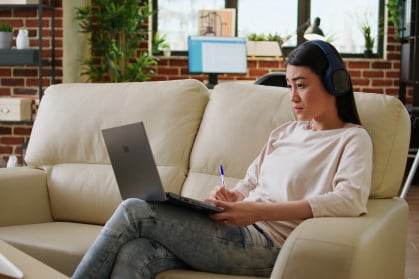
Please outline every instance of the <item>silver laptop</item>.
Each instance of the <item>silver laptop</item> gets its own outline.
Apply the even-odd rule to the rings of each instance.
[[[148,139],[146,133],[143,122],[130,124],[111,128],[102,129],[102,133],[122,199],[133,198],[139,198],[148,201],[168,202],[173,204],[190,208],[207,213],[218,213],[223,211],[223,209],[214,205],[211,203],[181,196],[174,193],[165,192],[159,175]]]

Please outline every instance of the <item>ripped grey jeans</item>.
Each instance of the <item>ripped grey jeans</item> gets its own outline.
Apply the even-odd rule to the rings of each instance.
[[[129,199],[121,203],[83,258],[72,278],[76,279],[97,278],[153,278],[156,274],[171,269],[193,269],[207,272],[255,276],[269,276],[280,249],[255,225],[241,227],[215,222],[205,214],[165,203],[153,202],[146,202],[139,199]]]

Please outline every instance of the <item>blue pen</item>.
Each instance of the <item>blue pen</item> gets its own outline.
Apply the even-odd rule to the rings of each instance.
[[[219,170],[221,181],[222,186],[225,187],[226,187],[224,176],[224,172],[222,164],[219,165]]]

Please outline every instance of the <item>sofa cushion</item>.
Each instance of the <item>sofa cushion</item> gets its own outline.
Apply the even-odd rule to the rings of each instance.
[[[219,182],[218,164],[223,163],[228,188],[232,186],[245,175],[247,168],[261,150],[271,131],[276,127],[295,118],[289,98],[289,88],[265,86],[246,83],[231,82],[217,85],[212,92],[191,154],[190,171],[181,192],[185,195],[202,199],[207,197],[210,191]]]
[[[41,102],[32,132],[25,159],[30,166],[46,169],[53,217],[57,220],[86,222],[98,224],[103,224],[121,200],[118,192],[108,156],[101,133],[101,129],[140,121],[144,122],[150,142],[164,185],[168,190],[179,193],[188,169],[190,153],[200,124],[204,109],[208,101],[208,90],[201,82],[194,80],[178,80],[174,81],[131,83],[93,84],[65,84],[53,85],[47,89]]]

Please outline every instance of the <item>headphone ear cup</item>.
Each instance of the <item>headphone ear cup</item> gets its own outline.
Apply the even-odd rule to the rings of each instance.
[[[319,47],[322,51],[326,58],[328,62],[328,66],[326,70],[323,75],[323,81],[326,86],[329,93],[334,96],[341,96],[346,94],[352,91],[352,84],[351,79],[349,74],[337,53],[333,47],[327,43],[323,41],[319,40],[315,40],[311,41],[307,41],[306,43],[313,44]]]
[[[346,69],[340,69],[335,71],[334,71],[332,75],[334,96],[340,96],[352,91],[352,85],[350,76]]]

